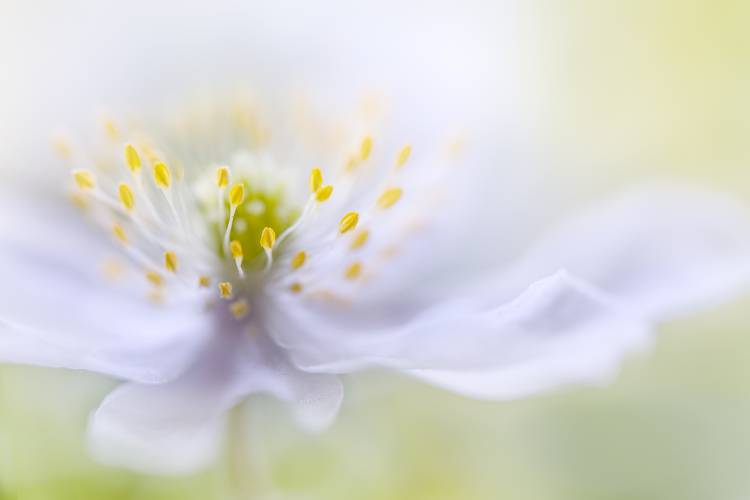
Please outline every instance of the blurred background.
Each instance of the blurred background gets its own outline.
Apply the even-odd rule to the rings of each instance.
[[[696,1],[672,0],[426,3],[324,3],[188,2],[146,3],[27,2],[0,0],[0,169],[7,173],[47,167],[50,137],[61,125],[89,126],[103,109],[154,105],[173,92],[235,80],[271,85],[289,81],[337,96],[368,86],[400,89],[400,98],[426,110],[437,101],[472,123],[484,124],[486,136],[530,150],[560,202],[575,205],[645,179],[678,179],[750,198],[750,3],[743,0]],[[238,480],[262,498],[361,499],[737,499],[750,498],[750,385],[748,297],[664,326],[652,354],[628,361],[614,385],[603,388],[574,388],[524,401],[497,403],[471,401],[391,375],[372,373],[349,378],[342,414],[329,432],[316,437],[299,433],[271,400],[253,399],[231,418],[246,422],[247,467],[238,472],[231,448],[211,470],[186,478],[147,477],[97,465],[85,454],[85,419],[115,383],[89,374],[24,367],[0,367],[0,499],[229,499]]]

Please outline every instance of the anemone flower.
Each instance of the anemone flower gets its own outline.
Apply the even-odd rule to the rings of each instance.
[[[384,121],[357,113],[344,122],[303,110],[273,115],[251,99],[217,100],[183,113],[105,123],[105,134],[85,146],[59,141],[58,149],[69,172],[61,173],[56,188],[73,202],[40,189],[5,194],[0,243],[0,361],[93,371],[123,381],[90,417],[89,440],[93,456],[105,463],[154,473],[183,474],[209,464],[220,449],[227,412],[253,394],[267,393],[287,402],[295,419],[307,430],[321,431],[334,419],[344,395],[340,376],[369,368],[390,369],[471,397],[502,400],[521,397],[573,383],[602,383],[612,378],[625,354],[648,347],[655,322],[726,296],[744,283],[748,273],[748,223],[743,207],[721,197],[686,189],[651,186],[608,199],[527,244],[510,241],[526,216],[474,218],[466,203],[473,197],[473,207],[497,206],[470,188],[489,180],[472,173],[471,164],[482,159],[460,151],[460,144],[394,136]],[[509,249],[480,274],[461,271],[471,252],[491,240],[505,240]],[[508,199],[525,198],[524,193],[508,192]]]

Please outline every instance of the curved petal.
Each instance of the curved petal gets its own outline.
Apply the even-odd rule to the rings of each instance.
[[[211,334],[210,317],[204,313],[202,297],[192,294],[174,298],[167,304],[154,304],[147,301],[144,282],[108,282],[97,267],[96,259],[113,252],[106,239],[77,222],[78,214],[73,214],[61,203],[46,202],[45,208],[36,206],[34,210],[43,210],[46,216],[37,218],[34,225],[20,226],[11,224],[7,212],[0,219],[0,277],[0,362],[34,364],[96,371],[117,377],[149,383],[160,382],[173,378],[189,364]]]
[[[472,396],[505,398],[533,392],[572,382],[597,382],[608,376],[617,366],[625,353],[648,346],[649,329],[642,321],[601,292],[563,271],[534,284],[513,301],[491,309],[481,308],[474,300],[440,304],[397,329],[374,331],[347,331],[342,326],[324,322],[307,312],[286,308],[286,321],[268,325],[278,340],[290,350],[294,361],[304,370],[338,373],[379,366],[398,369]]]
[[[504,280],[510,282],[523,283],[560,268],[564,268],[630,304],[653,318],[667,318],[726,299],[745,287],[750,280],[750,216],[746,206],[723,196],[695,189],[660,186],[651,186],[631,191],[597,205],[563,225],[539,242]]]
[[[110,394],[90,419],[89,432],[90,447],[95,457],[104,463],[156,474],[185,474],[207,465],[214,459],[220,448],[226,412],[249,394],[261,392],[269,393],[291,403],[295,417],[308,429],[317,430],[330,422],[338,410],[342,397],[342,386],[335,376],[302,373],[292,367],[275,347],[256,336],[250,342],[242,332],[232,331],[211,346],[191,369],[174,381],[158,385],[131,383],[123,385]]]

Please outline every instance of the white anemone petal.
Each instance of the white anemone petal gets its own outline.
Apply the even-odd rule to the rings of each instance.
[[[120,387],[108,396],[91,418],[89,428],[89,441],[92,452],[103,463],[151,473],[168,474],[186,474],[206,466],[214,460],[221,446],[226,412],[251,393],[268,393],[291,403],[294,415],[306,429],[319,430],[330,423],[338,410],[343,394],[340,382],[333,376],[299,372],[283,359],[283,353],[259,337],[248,337],[239,332],[227,332],[208,349],[198,362],[180,378],[165,384],[152,385],[129,383]]]

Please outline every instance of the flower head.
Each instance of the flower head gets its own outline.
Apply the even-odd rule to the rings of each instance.
[[[35,225],[6,224],[0,244],[0,360],[91,370],[127,381],[106,399],[90,420],[91,450],[101,461],[151,471],[178,474],[205,465],[217,453],[225,412],[253,393],[266,392],[290,403],[294,417],[311,431],[324,428],[335,416],[343,394],[338,375],[371,367],[387,367],[473,397],[501,399],[523,396],[570,383],[608,380],[624,354],[648,345],[651,322],[743,284],[750,272],[748,239],[737,229],[748,223],[743,209],[720,198],[686,190],[654,189],[625,194],[568,223],[460,286],[436,287],[442,279],[461,279],[465,248],[511,232],[466,213],[451,195],[462,191],[477,197],[476,182],[440,144],[392,136],[378,121],[353,119],[347,127],[306,114],[273,120],[248,103],[224,102],[167,120],[122,125],[107,121],[105,141],[86,150],[63,145],[74,209],[58,204],[53,197],[35,199],[28,213]],[[533,196],[509,192],[509,200]]]

